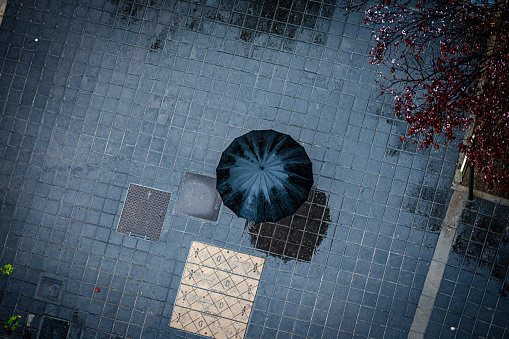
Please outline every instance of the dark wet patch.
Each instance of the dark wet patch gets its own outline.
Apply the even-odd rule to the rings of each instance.
[[[455,266],[461,267],[461,270],[467,271],[488,278],[493,281],[498,281],[500,286],[499,291],[489,291],[492,293],[498,293],[502,297],[507,298],[508,285],[509,249],[506,245],[509,241],[509,231],[507,228],[509,224],[506,216],[499,218],[492,215],[485,215],[474,209],[468,203],[466,208],[463,212],[458,226],[455,240],[452,246],[452,251],[449,263]]]
[[[243,6],[237,6],[231,16],[229,23],[232,25],[241,27],[240,39],[247,42],[254,42],[260,35],[268,33],[276,35],[282,38],[281,40],[268,39],[266,43],[267,47],[278,48],[290,51],[294,49],[297,38],[304,39],[308,42],[324,45],[326,44],[327,34],[334,11],[336,0],[315,1],[297,0],[292,1],[288,0],[270,1],[255,0],[247,2],[235,2],[235,5],[240,4],[248,4]]]
[[[155,41],[150,45],[151,50],[157,50],[163,47],[164,47],[164,42],[166,39],[168,35],[170,28],[168,27],[164,27],[161,32],[161,33],[158,34]]]
[[[129,1],[111,0],[107,0],[107,4],[109,4],[112,8],[116,8],[116,12],[110,12],[110,18],[117,21],[117,25],[119,24],[127,26],[135,23],[142,19],[143,19],[145,11],[147,6],[153,6],[157,3],[153,0],[144,0],[135,2]]]
[[[296,259],[306,261],[310,261],[318,246],[322,243],[323,239],[327,232],[331,220],[330,215],[330,211],[327,205],[327,196],[324,192],[312,189],[307,200],[298,210],[294,215],[285,218],[275,223],[270,222],[258,223],[248,222],[248,231],[251,243],[256,248],[270,255],[283,259],[285,262]]]
[[[165,28],[161,33],[152,35],[147,45],[152,51],[157,51],[164,47],[164,42],[168,39],[178,39],[182,29],[208,33],[215,21],[241,28],[239,31],[231,30],[238,40],[253,44],[257,46],[244,48],[245,52],[252,56],[256,54],[258,46],[293,51],[298,40],[302,42],[326,45],[328,33],[337,0],[323,0],[319,1],[299,0],[279,0],[274,1],[254,0],[249,1],[222,0],[212,5],[205,1],[180,1],[176,3],[171,3],[166,0],[144,0],[138,1],[106,0],[105,7],[110,16],[110,24],[120,28],[127,28],[131,31],[145,30],[147,21],[154,12],[151,8],[156,9],[161,8],[174,13],[164,22]]]
[[[394,157],[398,156],[400,152],[399,150],[387,148],[385,152],[385,156],[388,157]]]

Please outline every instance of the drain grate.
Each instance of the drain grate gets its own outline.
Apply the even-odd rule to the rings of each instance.
[[[67,338],[70,326],[70,322],[59,319],[44,316],[41,326],[39,334],[38,339],[51,339],[60,338],[64,339]]]
[[[178,199],[175,205],[175,212],[186,215],[212,221],[217,221],[222,201],[220,196],[216,189],[216,180],[215,178],[187,172],[180,187]]]
[[[42,276],[39,282],[37,290],[36,299],[41,299],[46,301],[57,302],[57,304],[60,300],[60,292],[62,289],[63,282],[62,280],[47,276]]]
[[[170,199],[170,193],[134,184],[130,184],[118,226],[117,232],[126,234],[148,240],[158,242],[162,227]]]
[[[264,263],[264,259],[233,251],[196,242],[192,242],[170,323],[171,327],[213,338],[244,338],[259,282]]]

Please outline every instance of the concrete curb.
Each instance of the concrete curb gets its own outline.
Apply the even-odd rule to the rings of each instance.
[[[465,206],[467,199],[467,193],[459,190],[455,190],[451,198],[446,215],[442,223],[441,230],[430,266],[425,281],[423,289],[411,327],[408,338],[417,339],[423,339],[428,325],[445,268],[456,232],[457,226],[460,220],[461,213]]]
[[[462,186],[461,183],[461,166],[465,158],[464,154],[460,153],[459,155],[455,173],[453,178],[453,182],[451,188],[455,191],[459,191],[464,192],[468,194],[468,187]],[[502,198],[480,191],[473,189],[474,196],[494,203],[499,204],[506,206],[509,206],[509,199]]]
[[[474,192],[474,197],[478,197],[478,198],[498,204],[506,206],[509,206],[509,199],[507,199],[499,197],[480,191],[474,189],[473,194]],[[466,187],[455,183],[452,185],[452,189],[456,191],[462,192],[466,194],[468,194],[468,187]]]

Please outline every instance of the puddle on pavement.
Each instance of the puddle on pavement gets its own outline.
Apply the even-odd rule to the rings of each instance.
[[[318,246],[322,243],[323,239],[327,232],[331,219],[330,214],[330,210],[327,206],[327,196],[324,192],[312,189],[307,200],[298,210],[294,215],[285,218],[275,223],[270,222],[256,223],[248,222],[247,231],[251,244],[257,249],[265,252],[270,255],[283,259],[285,262],[290,260],[297,259],[305,261],[310,261]]]

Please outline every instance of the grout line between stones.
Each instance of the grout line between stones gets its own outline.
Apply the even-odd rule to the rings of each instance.
[[[467,193],[462,191],[456,190],[452,195],[446,215],[442,223],[441,230],[434,253],[432,260],[430,264],[423,288],[410,330],[408,338],[413,339],[423,339],[425,334],[431,315],[444,272],[459,221],[467,199]]]

